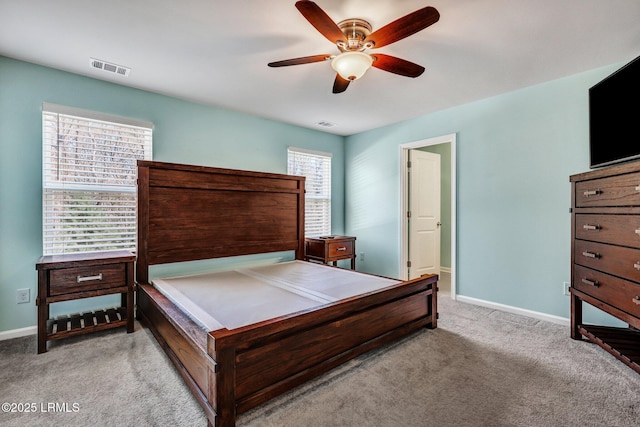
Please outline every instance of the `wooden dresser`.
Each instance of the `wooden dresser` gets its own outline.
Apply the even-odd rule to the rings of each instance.
[[[584,337],[597,344],[640,374],[640,160],[571,176],[572,198],[572,257],[571,306],[571,337],[578,340]],[[582,324],[582,302],[588,303],[628,324],[628,329]]]

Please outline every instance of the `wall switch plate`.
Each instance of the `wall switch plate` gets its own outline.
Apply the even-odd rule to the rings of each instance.
[[[569,289],[571,285],[570,282],[563,282],[563,295],[568,296],[570,296],[571,295]]]
[[[18,289],[16,299],[18,304],[25,303],[29,303],[30,301],[30,289],[26,288],[24,289]]]
[[[364,262],[365,260],[365,254],[364,252],[360,252],[359,260],[360,262]]]

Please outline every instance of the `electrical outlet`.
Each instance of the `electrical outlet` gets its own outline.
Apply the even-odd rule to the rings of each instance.
[[[25,303],[29,303],[30,299],[30,289],[26,288],[24,289],[18,289],[16,299],[18,304]]]
[[[365,260],[365,254],[364,252],[360,252],[359,260],[360,262],[364,262]]]
[[[571,285],[570,282],[563,282],[563,295],[568,296],[570,296],[571,295],[569,289]]]

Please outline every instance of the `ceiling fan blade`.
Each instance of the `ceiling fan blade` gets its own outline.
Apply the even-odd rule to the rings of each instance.
[[[373,42],[373,48],[378,48],[398,41],[422,30],[438,21],[440,16],[438,11],[434,7],[427,6],[402,17],[373,32],[366,38],[364,42]]]
[[[349,85],[351,81],[347,79],[345,79],[338,74],[336,74],[336,76],[333,87],[333,93],[341,93],[345,91]]]
[[[295,58],[272,62],[267,65],[270,67],[278,67],[304,64],[317,62],[321,62],[327,60],[331,58],[331,54],[324,54],[322,55],[317,55]]]
[[[379,69],[400,75],[414,78],[420,76],[425,70],[425,68],[419,65],[403,59],[383,54],[372,54],[373,60],[372,66]]]
[[[306,19],[327,39],[334,44],[340,41],[346,42],[346,38],[344,34],[337,25],[317,4],[312,1],[306,0],[296,1],[295,6]]]

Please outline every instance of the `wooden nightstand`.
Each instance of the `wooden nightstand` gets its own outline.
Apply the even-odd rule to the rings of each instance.
[[[47,352],[47,341],[60,339],[95,331],[126,326],[128,334],[134,330],[134,267],[135,256],[125,251],[44,256],[35,264],[38,271],[38,295],[36,302],[38,309],[38,353]],[[49,319],[49,304],[59,302],[111,294],[121,293],[121,307]]]
[[[346,236],[329,236],[327,237],[321,237],[305,238],[305,256],[307,260],[319,261],[326,264],[332,262],[335,267],[338,260],[351,259],[351,269],[355,269],[355,262],[356,254],[355,243],[356,237]]]

